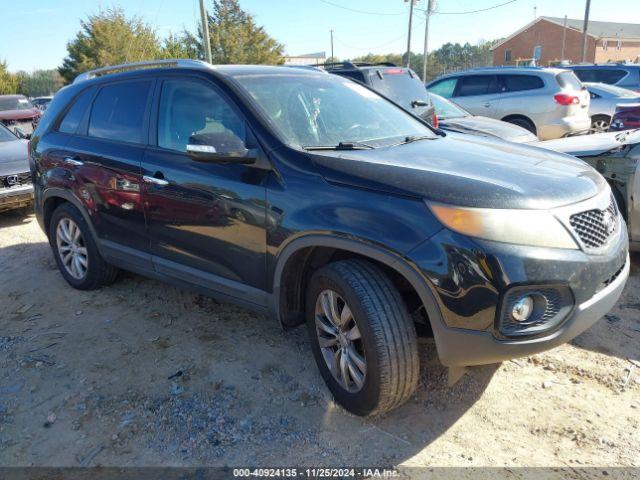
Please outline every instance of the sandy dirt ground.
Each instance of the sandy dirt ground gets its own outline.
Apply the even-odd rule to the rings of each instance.
[[[445,369],[436,362],[433,343],[421,344],[422,373],[419,390],[407,404],[384,417],[371,420],[350,415],[334,404],[316,369],[303,328],[284,333],[273,320],[125,272],[114,285],[94,292],[78,292],[69,287],[58,273],[48,243],[32,215],[9,213],[0,216],[0,466],[169,466],[233,465],[256,466],[308,465],[503,466],[640,466],[640,273],[638,257],[620,304],[607,316],[574,341],[543,354],[471,370],[459,383],[449,389]]]

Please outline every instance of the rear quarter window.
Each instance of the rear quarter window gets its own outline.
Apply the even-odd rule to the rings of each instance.
[[[574,73],[569,71],[565,71],[560,73],[556,75],[556,79],[558,83],[561,88],[567,88],[575,90],[579,90],[582,89],[582,85],[579,79]]]
[[[80,124],[89,108],[91,100],[95,92],[95,88],[91,88],[84,91],[76,98],[71,107],[64,116],[58,127],[58,131],[63,133],[74,134],[76,133]]]
[[[502,78],[505,91],[511,92],[531,90],[542,88],[544,87],[544,83],[541,78],[531,75],[504,75]]]
[[[151,81],[133,81],[109,85],[102,88],[94,100],[90,118],[88,132],[89,136],[106,139],[134,143],[145,143],[144,121],[147,103],[151,85]]]
[[[608,84],[615,84],[628,74],[626,71],[621,69],[603,69],[596,72],[597,82]]]

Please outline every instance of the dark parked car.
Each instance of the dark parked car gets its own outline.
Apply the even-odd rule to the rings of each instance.
[[[0,122],[12,129],[18,128],[24,134],[28,136],[32,133],[41,115],[41,111],[37,108],[23,95],[0,95]]]
[[[366,85],[377,92],[397,103],[411,113],[416,115],[432,125],[437,126],[437,120],[433,106],[422,82],[415,72],[408,68],[398,66],[392,63],[337,62],[339,63],[328,63],[321,65],[327,72],[355,80]]]
[[[603,83],[633,90],[640,93],[640,65],[636,64],[618,63],[608,63],[606,64],[599,64],[571,65],[562,67],[572,70],[582,82],[592,82]]]
[[[438,119],[438,126],[443,129],[448,131],[488,136],[518,143],[538,142],[537,136],[520,126],[507,122],[487,117],[473,115],[454,103],[434,93],[429,93]]]
[[[621,105],[617,107],[611,122],[610,129],[612,131],[619,131],[640,128],[640,103],[636,104],[630,105]]]
[[[35,183],[37,220],[48,236],[61,275],[75,289],[93,289],[113,281],[121,267],[237,303],[275,317],[285,329],[307,323],[312,351],[322,376],[339,404],[359,415],[378,415],[409,399],[420,378],[417,336],[433,336],[440,360],[456,378],[464,366],[491,363],[548,349],[571,339],[600,319],[618,300],[629,273],[627,232],[605,178],[578,158],[484,137],[440,132],[359,83],[310,70],[240,65],[211,66],[202,62],[181,60],[120,66],[87,72],[55,96],[31,140],[31,167]]]
[[[0,212],[30,206],[33,201],[33,187],[31,181],[31,175],[29,171],[28,154],[28,142],[15,136],[9,129],[0,124]]]

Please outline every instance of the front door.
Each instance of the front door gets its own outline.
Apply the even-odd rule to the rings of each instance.
[[[143,198],[151,251],[156,269],[160,272],[236,296],[242,297],[247,289],[256,291],[265,290],[266,229],[265,225],[266,183],[269,172],[248,165],[205,162],[192,159],[187,153],[187,144],[202,143],[199,139],[232,135],[247,144],[248,130],[245,120],[232,103],[214,83],[198,78],[177,76],[165,78],[160,85],[156,108],[157,125],[151,129],[157,137],[146,151],[142,164],[144,183]]]
[[[458,80],[452,100],[467,110],[474,115],[496,118],[496,110],[500,101],[500,94],[498,90],[497,78],[496,75],[464,75]]]

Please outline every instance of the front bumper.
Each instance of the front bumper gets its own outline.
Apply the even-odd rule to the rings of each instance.
[[[495,363],[513,358],[531,355],[554,347],[567,342],[574,338],[589,328],[607,313],[617,302],[623,290],[629,275],[630,261],[628,255],[622,271],[612,283],[589,299],[577,305],[568,319],[564,321],[561,327],[547,335],[531,339],[515,340],[499,340],[492,333],[488,332],[446,328],[433,328],[438,352],[441,362],[447,366],[468,366]]]
[[[33,185],[29,184],[30,185],[23,185],[7,188],[0,189],[0,212],[28,206],[33,203],[34,196],[33,189]]]

